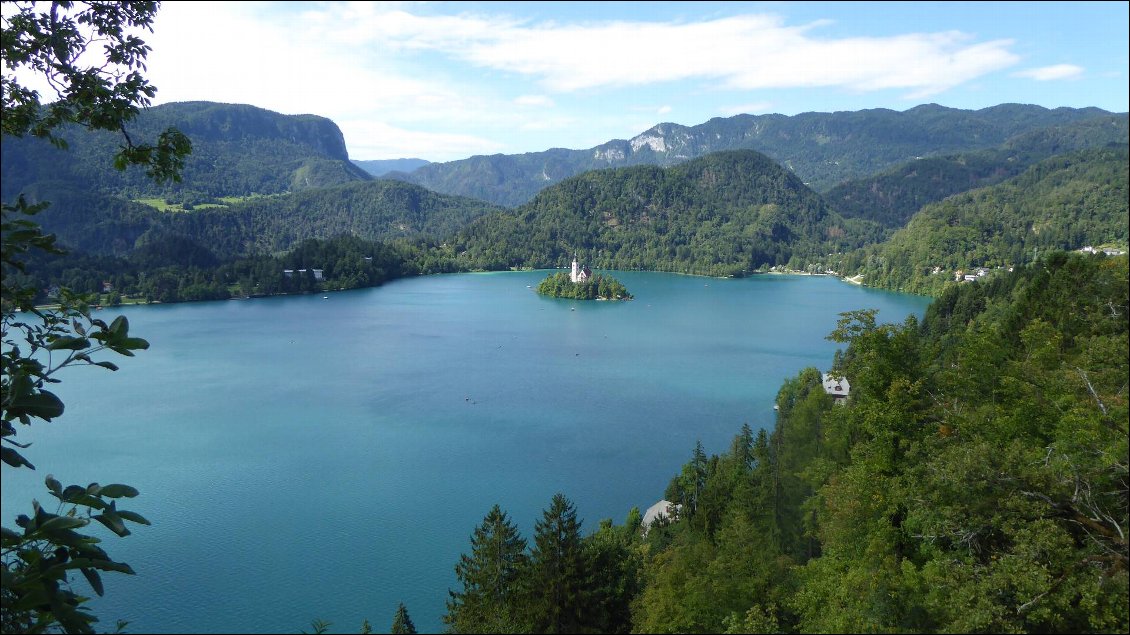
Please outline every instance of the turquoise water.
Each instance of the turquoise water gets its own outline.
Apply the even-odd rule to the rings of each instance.
[[[68,369],[57,391],[68,406],[63,418],[19,431],[37,471],[4,469],[2,513],[7,527],[34,497],[47,500],[41,479],[51,472],[64,483],[127,482],[142,492],[126,506],[154,522],[125,539],[106,538],[108,552],[133,566],[138,576],[105,575],[107,594],[92,605],[106,628],[125,618],[131,632],[298,632],[316,618],[332,622],[334,632],[357,632],[366,617],[378,632],[388,628],[402,600],[421,632],[439,631],[458,556],[469,548],[469,536],[495,502],[502,506],[530,540],[535,521],[557,491],[569,496],[588,530],[607,517],[621,523],[631,508],[654,504],[700,439],[709,453],[723,452],[743,423],[771,429],[773,399],[783,380],[810,365],[826,370],[838,345],[824,340],[842,311],[877,307],[880,321],[895,322],[924,311],[929,299],[865,289],[824,277],[770,276],[726,280],[652,273],[615,272],[637,299],[626,303],[553,300],[532,292],[545,271],[431,276],[397,281],[380,288],[322,295],[126,308],[132,331],[153,345],[134,359],[116,358],[122,370]]]

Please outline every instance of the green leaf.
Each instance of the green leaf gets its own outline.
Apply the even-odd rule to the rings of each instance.
[[[66,502],[71,502],[76,497],[86,494],[86,488],[76,485],[69,485],[62,491],[62,499]]]
[[[128,564],[117,562],[107,559],[102,559],[76,558],[68,564],[67,569],[84,568],[92,568],[104,571],[114,571],[131,575],[137,574]]]
[[[39,529],[40,532],[51,532],[82,527],[86,525],[88,521],[84,519],[67,516],[56,516],[40,524]]]
[[[59,481],[53,477],[50,473],[45,479],[45,483],[48,489],[53,493],[57,495],[61,495],[62,490],[61,485]]]
[[[49,350],[83,350],[90,346],[89,340],[83,337],[64,336],[56,339],[45,347]]]
[[[82,506],[100,510],[106,508],[107,504],[100,498],[82,492],[66,499],[66,502],[78,506]]]
[[[100,576],[96,570],[88,568],[82,568],[80,570],[98,596],[104,596],[104,590]]]
[[[124,348],[131,350],[145,350],[149,348],[149,342],[142,338],[130,337],[128,338],[124,338],[120,344]]]
[[[138,490],[130,486],[122,484],[109,484],[101,487],[100,495],[112,498],[120,498],[124,497],[131,498],[135,497],[139,494]]]
[[[64,412],[64,404],[57,396],[47,390],[42,390],[36,393],[17,395],[9,402],[8,411],[17,415],[25,415],[39,418],[49,421],[60,415]]]
[[[92,365],[103,367],[108,369],[112,371],[116,371],[120,368],[118,366],[108,361],[104,361],[100,362],[96,362]]]
[[[5,527],[0,527],[0,544],[2,544],[6,547],[18,544],[22,541],[22,537],[17,532]],[[7,568],[3,568],[3,571],[7,571]]]
[[[35,469],[34,465],[29,462],[18,452],[12,448],[4,447],[0,447],[0,460],[13,467],[17,467],[26,466],[31,469]]]
[[[98,521],[120,537],[124,537],[130,535],[130,531],[124,524],[120,516],[115,512],[111,510],[107,510],[93,517]]]
[[[151,525],[150,521],[149,521],[141,515],[131,511],[125,510],[118,510],[118,515],[124,519],[140,524]]]
[[[128,321],[125,316],[119,316],[113,320],[108,329],[115,338],[121,337],[122,338],[126,337],[128,333]]]

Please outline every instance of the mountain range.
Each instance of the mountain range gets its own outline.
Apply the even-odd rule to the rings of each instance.
[[[763,153],[795,173],[808,186],[821,193],[845,181],[864,177],[912,160],[994,147],[1017,135],[1111,114],[1098,108],[1048,108],[1010,103],[973,111],[926,104],[901,112],[881,108],[851,112],[753,115],[743,114],[690,126],[663,122],[628,140],[612,140],[589,149],[554,149],[526,154],[477,156],[457,161],[430,164],[408,173],[393,173],[388,176],[405,180],[438,192],[478,198],[504,206],[522,205],[543,188],[585,171],[642,164],[668,166],[718,151],[752,149]]]
[[[661,124],[629,141],[615,140],[588,150],[557,150],[429,164],[378,180],[349,159],[341,130],[330,120],[312,115],[283,115],[251,106],[192,102],[148,108],[129,129],[142,138],[173,124],[194,142],[181,184],[156,187],[139,172],[118,172],[109,167],[118,139],[113,135],[68,129],[66,152],[34,139],[3,139],[3,200],[23,194],[31,201],[52,202],[37,219],[73,250],[155,264],[214,263],[234,258],[284,254],[304,241],[349,236],[365,241],[426,241],[408,250],[434,264],[403,271],[564,266],[576,252],[599,268],[652,269],[716,275],[742,275],[772,267],[862,273],[869,284],[934,292],[919,280],[925,267],[963,267],[1023,261],[1029,247],[1073,249],[1090,243],[1126,244],[1125,184],[1128,117],[1099,110],[1006,105],[970,112],[927,104],[901,113],[885,110],[797,115],[738,116],[689,127]],[[972,249],[970,239],[921,229],[938,226],[939,209],[950,226],[984,226],[993,215],[997,229],[981,232],[992,248]],[[465,195],[447,194],[439,183],[456,184]],[[393,165],[361,162],[374,172]],[[1073,209],[1071,192],[1089,209]],[[1094,204],[1121,195],[1123,203]]]

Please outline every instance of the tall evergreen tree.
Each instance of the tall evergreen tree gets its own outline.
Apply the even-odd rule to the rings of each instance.
[[[417,631],[410,617],[404,604],[400,603],[396,612],[390,632],[395,635],[415,635]]]
[[[456,574],[463,587],[462,592],[451,591],[444,620],[451,631],[463,633],[506,633],[526,630],[517,609],[520,577],[528,562],[525,552],[527,544],[499,506],[495,505],[472,535],[472,552],[470,556],[462,555],[456,567]]]
[[[586,632],[588,566],[580,532],[581,521],[577,521],[575,507],[563,494],[559,493],[553,497],[550,507],[543,512],[543,519],[536,524],[535,546],[532,551],[528,591],[533,631],[543,633],[575,633]]]

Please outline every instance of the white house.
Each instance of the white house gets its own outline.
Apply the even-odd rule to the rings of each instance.
[[[653,523],[662,518],[674,519],[674,517],[678,512],[680,505],[678,505],[666,500],[660,500],[647,509],[644,514],[641,523],[645,533]]]
[[[843,403],[848,398],[850,391],[850,386],[846,377],[835,376],[830,373],[823,373],[823,387],[826,393],[832,396],[836,403]]]

